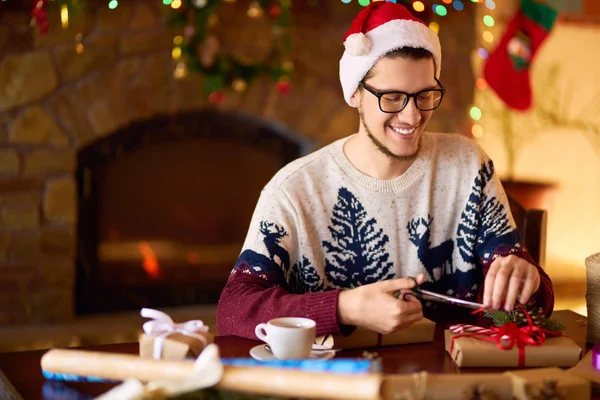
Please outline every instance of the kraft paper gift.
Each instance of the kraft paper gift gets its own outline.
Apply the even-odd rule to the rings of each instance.
[[[188,356],[196,357],[202,352],[205,347],[214,342],[214,336],[209,332],[209,328],[199,320],[193,320],[182,323],[176,323],[166,314],[157,310],[143,308],[141,312],[142,316],[153,319],[144,323],[143,328],[144,332],[140,337],[139,341],[141,358],[149,358],[169,360],[181,360]]]
[[[593,364],[593,351],[589,350],[586,354],[578,364],[568,370],[572,374],[584,379],[595,384],[595,386],[600,385],[600,371],[595,368]]]
[[[550,382],[554,381],[556,385],[556,390],[561,399],[586,400],[591,399],[591,386],[589,382],[567,371],[557,368],[541,368],[539,369],[517,370],[505,373],[505,375],[510,376],[512,380],[513,393],[515,400],[529,400],[536,397],[543,388]]]
[[[401,329],[391,334],[384,335],[362,328],[356,328],[352,334],[347,336],[343,335],[330,335],[317,337],[315,343],[323,345],[330,348],[341,348],[345,349],[364,348],[404,344],[428,342],[432,342],[434,337],[435,325],[433,321],[424,318],[413,324],[407,328]]]
[[[473,337],[460,337],[461,333],[455,333],[445,330],[445,348],[459,367],[570,367],[578,363],[581,357],[581,348],[571,339],[563,336],[547,338],[541,346],[528,345],[524,346],[521,359],[518,345],[509,350],[499,348],[495,341],[491,342]]]

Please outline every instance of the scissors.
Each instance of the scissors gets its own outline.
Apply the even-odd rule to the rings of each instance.
[[[419,288],[419,285],[414,277],[407,277],[415,282],[415,287],[410,292],[404,293],[403,298],[405,301],[407,295],[412,295],[422,300],[427,301],[432,301],[450,304],[471,309],[487,309],[488,307],[481,303],[473,302],[434,292]]]

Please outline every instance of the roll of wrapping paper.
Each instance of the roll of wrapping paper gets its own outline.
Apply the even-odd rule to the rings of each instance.
[[[447,400],[464,399],[471,398],[465,395],[476,387],[489,391],[499,400],[513,400],[513,395],[510,377],[500,374],[485,373],[471,374],[430,374],[425,372],[408,375],[385,375],[382,386],[382,398],[400,400],[425,399]]]
[[[341,374],[310,372],[298,370],[263,367],[243,367],[225,365],[222,380],[215,388],[240,392],[292,397],[300,395],[305,398],[352,399],[379,399],[382,379],[380,374]],[[43,370],[55,374],[86,376],[110,380],[122,380],[133,378],[141,381],[180,380],[193,372],[194,360],[169,361],[165,360],[143,359],[133,355],[75,350],[52,349],[42,357],[41,364]]]
[[[590,343],[600,343],[600,253],[597,253],[586,258],[585,262],[586,268],[586,283],[587,287],[586,294],[587,316],[587,341]]]

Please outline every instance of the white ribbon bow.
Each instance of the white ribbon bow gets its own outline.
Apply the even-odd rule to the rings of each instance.
[[[153,349],[153,359],[161,359],[163,345],[166,338],[174,333],[178,333],[195,338],[201,341],[205,347],[208,344],[205,336],[197,334],[199,332],[208,332],[209,328],[200,320],[192,320],[182,323],[175,323],[170,316],[163,312],[153,309],[141,308],[141,316],[148,318],[152,318],[152,320],[148,321],[143,324],[143,329],[146,334],[155,337]]]
[[[95,400],[139,400],[151,398],[154,399],[164,399],[211,387],[219,383],[222,378],[224,370],[220,357],[219,348],[214,344],[209,344],[201,353],[194,364],[192,373],[181,380],[175,381],[160,381],[150,382],[145,385],[137,379],[129,379],[97,398]]]

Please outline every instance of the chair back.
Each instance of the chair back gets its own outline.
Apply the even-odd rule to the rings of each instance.
[[[526,209],[507,193],[510,208],[513,218],[528,250],[534,261],[543,268],[545,267],[546,251],[547,217],[547,210],[539,209]]]

